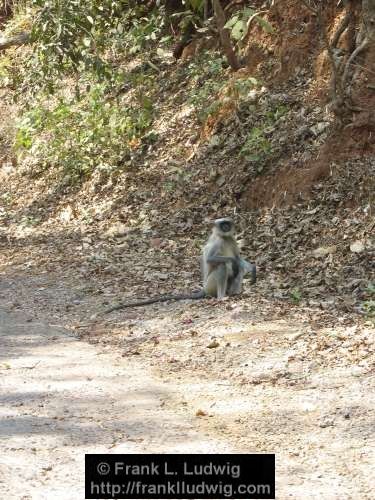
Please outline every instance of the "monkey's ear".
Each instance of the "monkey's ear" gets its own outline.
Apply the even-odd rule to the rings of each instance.
[[[214,224],[215,220],[207,217],[205,217],[203,221],[203,224],[207,225],[211,225],[212,226]]]

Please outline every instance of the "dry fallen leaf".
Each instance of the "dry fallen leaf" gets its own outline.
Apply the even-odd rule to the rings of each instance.
[[[203,417],[208,415],[208,413],[200,409],[197,410],[195,415],[198,417]]]

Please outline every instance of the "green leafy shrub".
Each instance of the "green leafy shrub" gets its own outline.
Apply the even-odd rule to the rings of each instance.
[[[245,7],[245,8],[235,13],[228,21],[225,26],[227,28],[230,30],[231,37],[237,42],[243,40],[246,36],[250,24],[253,19],[256,22],[268,33],[273,33],[274,30],[271,24],[259,15],[255,9],[249,7]]]
[[[250,131],[240,151],[240,155],[246,157],[247,160],[255,165],[257,173],[261,173],[264,169],[272,155],[273,151],[271,140],[268,138],[269,132],[279,119],[288,112],[288,108],[282,104],[266,112],[258,125],[253,127]]]
[[[375,325],[375,302],[374,298],[375,294],[375,284],[371,283],[369,283],[365,291],[367,296],[368,296],[368,300],[363,301],[361,306],[367,320],[371,322]]]
[[[367,319],[372,321],[375,322],[375,300],[367,300],[369,301],[364,301],[362,305]]]
[[[163,9],[154,10],[146,16],[139,15],[138,9],[129,9],[122,18],[114,34],[115,46],[118,50],[122,48],[126,50],[129,54],[134,54],[138,53],[147,47],[147,45],[151,44],[158,40],[158,47],[159,46],[171,41],[171,37],[167,36],[163,36],[165,25],[165,18]]]
[[[68,100],[60,99],[51,107],[42,104],[34,107],[23,116],[19,123],[16,138],[16,148],[21,152],[29,151],[42,167],[52,167],[61,169],[73,178],[80,178],[88,175],[96,168],[111,170],[119,168],[127,151],[136,145],[152,123],[153,113],[150,100],[145,98],[131,106],[121,105],[114,101],[109,101],[105,96],[105,86],[97,84],[84,98]]]
[[[253,127],[250,132],[247,138],[240,151],[241,155],[246,157],[251,162],[257,163],[257,167],[258,173],[262,171],[267,160],[272,150],[272,147],[270,142],[265,135],[265,128]]]
[[[295,288],[290,291],[290,296],[293,303],[293,304],[297,305],[301,302],[302,298],[302,294],[299,288]]]
[[[134,54],[161,37],[164,27],[164,9],[161,8],[148,12],[145,6],[126,0],[48,0],[30,0],[34,14],[32,33],[34,52],[27,62],[27,75],[32,88],[37,92],[40,87],[52,92],[58,87],[59,77],[63,75],[89,73],[94,74],[97,81],[112,81],[115,72],[114,64],[121,54]]]
[[[195,109],[197,114],[198,120],[202,123],[220,107],[220,103],[217,99],[217,95],[222,88],[224,83],[223,58],[220,56],[214,57],[210,54],[204,52],[200,57],[190,63],[187,69],[191,81],[193,86],[190,92],[190,96],[188,101]]]
[[[153,108],[150,96],[155,80],[155,71],[148,69],[126,71],[123,64],[127,55],[137,53],[162,36],[164,19],[164,8],[148,11],[145,5],[125,0],[48,0],[29,0],[27,14],[32,20],[32,38],[34,43],[24,48],[24,64],[17,64],[19,71],[13,73],[11,63],[4,59],[0,69],[0,77],[5,81],[12,81],[21,111],[15,142],[16,149],[20,156],[27,156],[40,170],[50,168],[67,173],[70,178],[77,179],[90,175],[95,169],[113,170],[120,169],[142,142],[149,143],[155,139],[148,133],[153,120]],[[120,97],[126,93],[126,100]],[[165,36],[161,44],[167,42]]]

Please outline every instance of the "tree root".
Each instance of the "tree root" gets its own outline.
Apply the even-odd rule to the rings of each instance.
[[[6,39],[0,39],[0,51],[5,50],[10,47],[22,45],[30,42],[30,33],[25,32],[10,38]]]
[[[352,53],[346,63],[342,78],[342,88],[345,89],[348,80],[350,67],[357,56],[367,48],[369,44],[369,41],[366,37],[362,42]]]

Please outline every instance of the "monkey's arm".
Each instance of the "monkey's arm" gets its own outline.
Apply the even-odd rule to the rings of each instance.
[[[207,259],[207,262],[211,264],[223,264],[230,263],[232,267],[232,270],[233,276],[237,276],[240,271],[240,265],[241,267],[240,258],[223,256],[212,256]]]
[[[207,257],[207,262],[210,263],[230,263],[234,265],[238,266],[237,259],[234,257],[221,256],[213,255],[214,256]]]
[[[225,256],[217,255],[220,250],[220,246],[216,245],[213,245],[210,249],[208,253],[205,257],[206,262],[210,264],[219,264],[228,263],[232,264],[232,267],[234,275],[238,274],[239,268],[238,259],[240,258],[238,257]]]
[[[188,300],[190,299],[195,300],[202,299],[206,297],[204,290],[203,290],[189,294],[173,295],[168,295],[141,300],[135,302],[129,303],[121,303],[111,307],[104,311],[103,314],[108,314],[116,310],[132,307],[137,307],[141,306],[148,305],[160,302],[165,302],[171,300],[176,300],[174,301],[183,300]]]

